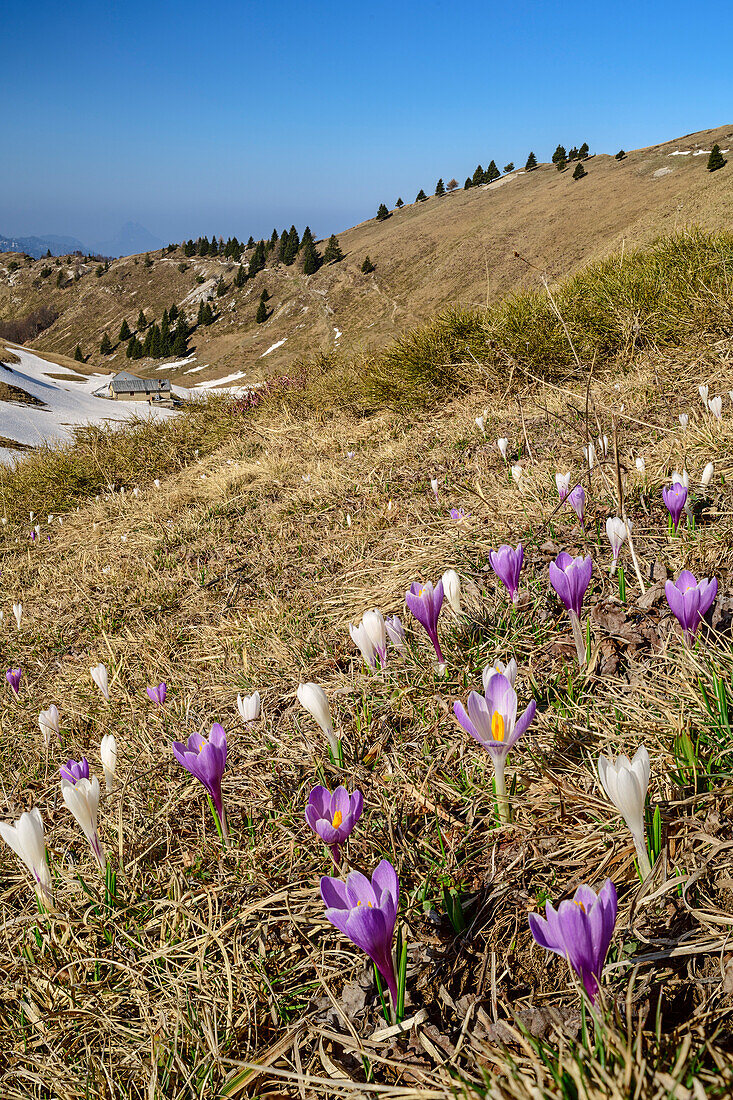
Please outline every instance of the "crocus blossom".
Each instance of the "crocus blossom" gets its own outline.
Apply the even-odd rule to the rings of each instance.
[[[713,603],[717,594],[718,582],[716,578],[698,580],[689,570],[683,570],[675,582],[668,580],[665,585],[665,595],[670,608],[682,627],[686,643],[691,645],[705,615]]]
[[[395,869],[389,861],[383,859],[376,868],[370,880],[358,871],[352,871],[345,880],[324,876],[320,883],[321,896],[326,907],[325,917],[373,961],[388,986],[394,1009],[397,1003],[397,983],[392,951],[392,944],[399,900],[399,883]]]
[[[625,522],[618,517],[609,517],[606,522],[606,530],[607,536],[611,545],[613,559],[611,569],[612,574],[616,569],[621,548],[627,537],[628,531],[632,529],[631,521]]]
[[[571,473],[570,471],[564,474],[558,473],[555,474],[555,481],[560,501],[563,502],[568,495],[571,477]]]
[[[453,569],[449,569],[443,574],[442,581],[445,597],[456,615],[460,615],[462,610],[460,601],[461,593],[461,584],[459,574]]]
[[[94,682],[97,686],[105,699],[109,702],[108,677],[108,673],[105,665],[100,663],[90,669],[91,675]]]
[[[523,469],[522,465],[518,463],[511,466],[511,475],[515,483],[518,485],[520,484],[523,474]]]
[[[708,400],[708,408],[715,418],[719,420],[722,419],[722,399],[719,395]]]
[[[167,685],[164,681],[155,686],[150,686],[146,687],[146,692],[149,698],[156,706],[161,707],[165,702],[167,694]]]
[[[579,483],[567,496],[567,502],[573,509],[576,513],[581,524],[584,524],[585,508],[585,491]]]
[[[335,733],[328,700],[324,690],[321,686],[312,682],[299,684],[297,691],[298,701],[313,717],[327,738],[333,755],[336,760],[339,750],[339,742]]]
[[[466,708],[458,700],[454,705],[454,713],[461,726],[490,753],[494,767],[497,802],[500,818],[504,821],[509,820],[506,802],[505,767],[508,754],[531,723],[536,710],[536,704],[533,699],[517,720],[517,695],[508,676],[498,672],[484,679],[485,691],[483,696],[474,691],[469,694]]]
[[[679,421],[682,428],[684,431],[688,427],[689,421],[689,414],[679,414]]]
[[[502,437],[502,438],[497,439],[497,446],[503,458],[506,462],[508,450],[508,444],[509,442],[507,438]]]
[[[34,807],[31,811],[22,813],[16,825],[0,821],[0,835],[27,868],[33,877],[35,890],[40,901],[45,903],[51,900],[51,878],[46,855],[43,821],[39,809]]]
[[[650,873],[651,867],[646,847],[644,823],[644,809],[650,775],[650,760],[646,747],[641,745],[631,761],[626,755],[620,755],[614,763],[612,758],[601,755],[598,762],[598,774],[600,782],[607,796],[623,818],[633,838],[641,872],[644,879]]]
[[[11,689],[16,696],[19,696],[19,691],[22,672],[22,668],[11,668],[6,671],[6,679]]]
[[[394,647],[400,652],[404,649],[405,643],[405,629],[399,617],[396,615],[385,619],[385,625],[388,636]]]
[[[635,461],[635,465],[638,472],[642,477],[645,475],[645,461],[642,456],[638,456]]]
[[[481,434],[485,434],[485,420],[483,416],[479,416],[475,418],[475,423],[477,427]]]
[[[102,737],[100,748],[100,755],[104,773],[106,789],[109,794],[114,790],[116,779],[117,747],[116,740],[113,734],[107,733]]]
[[[509,545],[502,545],[498,551],[489,551],[489,562],[494,572],[504,585],[514,604],[518,599],[519,580],[523,561],[523,547],[520,542],[515,549]]]
[[[441,579],[434,588],[430,581],[423,584],[414,581],[405,597],[406,604],[411,613],[424,628],[433,645],[440,664],[446,664],[440,645],[437,633],[438,620],[444,597],[443,583]]]
[[[583,599],[592,575],[592,560],[590,556],[573,558],[563,550],[554,562],[549,563],[549,575],[552,586],[562,601],[569,615],[579,663],[582,667],[586,662],[586,647],[580,623],[580,616]]]
[[[663,487],[662,492],[663,500],[670,514],[675,531],[677,530],[681,516],[687,500],[688,491],[684,484],[674,481],[670,487]]]
[[[39,726],[43,735],[45,744],[48,748],[51,742],[52,734],[59,735],[60,721],[59,711],[54,703],[48,709],[39,713]]]
[[[214,723],[208,739],[198,732],[191,733],[185,745],[179,742],[172,743],[172,750],[179,763],[202,783],[211,798],[224,838],[228,836],[223,803],[221,785],[227,757],[227,744],[226,733],[220,724]]]
[[[714,464],[710,462],[705,465],[700,482],[702,488],[707,488],[710,484],[714,475]]]
[[[18,601],[13,603],[12,607],[18,630],[20,630],[21,626],[23,607],[22,602]]]
[[[579,886],[572,899],[562,901],[556,910],[549,901],[546,905],[546,918],[531,913],[528,918],[532,936],[539,946],[564,957],[580,979],[591,1004],[596,1002],[603,968],[615,927],[618,905],[616,889],[612,881],[607,879],[598,894],[588,885]]]
[[[438,479],[431,479],[430,482],[431,488],[435,497],[437,503],[439,499],[438,492]]]
[[[95,775],[92,779],[81,777],[74,783],[62,779],[62,794],[64,801],[84,833],[89,843],[93,853],[101,869],[106,867],[106,858],[98,835],[97,826],[97,817],[100,794],[100,788],[98,779]]]
[[[596,452],[593,443],[589,443],[583,450],[584,456],[589,469],[593,469],[596,458]]]
[[[482,675],[483,686],[485,692],[492,677],[498,674],[503,674],[514,688],[518,669],[516,660],[512,657],[506,665],[500,661],[496,661],[493,665],[489,665],[484,668]]]
[[[698,391],[702,402],[707,408],[708,397],[709,395],[709,388],[706,384],[702,384],[698,387]]]
[[[253,723],[259,719],[261,712],[261,699],[259,691],[255,691],[253,694],[244,696],[237,694],[237,705],[239,714],[243,722],[247,725]]]
[[[363,809],[363,794],[357,789],[350,795],[344,786],[338,786],[332,795],[324,786],[316,786],[311,791],[305,813],[306,820],[311,829],[320,837],[329,849],[335,865],[340,866],[341,849],[361,816]]]
[[[69,759],[66,765],[62,766],[59,770],[61,778],[67,782],[73,785],[81,779],[89,779],[90,772],[87,758],[83,757],[79,762]]]

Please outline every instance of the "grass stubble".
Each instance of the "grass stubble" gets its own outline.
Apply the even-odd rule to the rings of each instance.
[[[47,918],[35,914],[27,877],[4,848],[0,863],[3,965],[0,971],[0,1093],[9,1099],[294,1096],[694,1098],[731,1095],[733,856],[730,838],[733,735],[715,685],[731,705],[731,414],[718,423],[702,408],[696,388],[733,389],[730,334],[697,330],[691,346],[647,343],[617,367],[611,360],[577,371],[569,347],[564,371],[540,382],[520,376],[489,394],[478,384],[415,415],[333,408],[307,392],[207,430],[204,410],[178,429],[187,446],[165,457],[161,434],[149,456],[134,430],[116,435],[120,455],[129,442],[134,461],[99,461],[99,478],[141,488],[139,497],[94,488],[30,547],[20,509],[33,497],[32,477],[20,467],[2,483],[10,521],[0,535],[5,611],[2,628],[5,663],[25,670],[19,702],[5,695],[0,712],[0,754],[5,819],[37,804],[43,814],[55,877],[56,907]],[[364,792],[365,812],[349,843],[348,864],[368,872],[385,856],[398,868],[402,890],[400,917],[408,941],[407,1016],[421,1020],[407,1034],[388,1034],[364,959],[326,922],[317,886],[331,863],[302,818],[311,785],[341,781]],[[566,966],[532,945],[526,914],[611,876],[620,891],[619,917],[604,985],[605,1028],[583,1013]],[[537,698],[538,716],[509,761],[512,822],[498,826],[488,763],[452,719],[452,701],[478,686],[484,664],[512,656],[519,662],[519,702]],[[402,615],[404,592],[414,578],[436,579],[451,565],[462,576],[464,613],[440,616],[447,674],[437,676],[426,641],[414,630],[407,653],[378,676],[364,671],[348,640],[348,625],[371,606]],[[651,804],[661,808],[662,844],[652,877],[640,887],[631,837],[593,779],[598,753],[633,752],[643,740],[652,760]],[[106,731],[117,736],[119,785],[99,809],[103,841],[117,872],[117,896],[109,897],[59,793],[58,765],[85,753],[99,775],[99,742]],[[173,760],[168,743],[216,720],[226,726],[231,749],[223,789],[233,843],[222,851],[199,789]],[[566,617],[549,591],[547,563],[561,548],[593,554],[590,664],[579,674]],[[612,436],[615,421],[625,499],[645,590],[643,595],[624,547],[628,606],[620,608],[603,524],[618,508],[614,454],[587,473],[581,457],[587,434]],[[661,579],[685,566],[721,581],[713,625],[692,654],[685,650],[663,599]],[[694,530],[669,538],[659,490],[685,464],[694,485],[707,461],[715,462],[715,480],[698,504]],[[294,697],[301,679],[324,685],[346,750],[342,773]],[[488,566],[489,549],[522,539],[526,554],[520,605],[511,609]],[[553,474],[572,468],[589,491],[589,514],[583,531],[569,510],[557,510]],[[62,712],[62,741],[45,754],[36,714],[54,701]],[[263,718],[249,731],[237,717],[235,694],[256,689],[263,695]],[[525,472],[516,487],[492,440],[501,434]],[[102,701],[88,673],[99,660],[110,668],[111,702]],[[167,680],[170,703],[153,709],[144,686]],[[9,611],[12,599],[24,602],[20,632]],[[460,528],[447,515],[453,504],[470,514]],[[47,482],[40,480],[35,511],[45,513]],[[430,493],[429,478],[439,478],[439,505]],[[486,414],[485,439],[473,422]]]

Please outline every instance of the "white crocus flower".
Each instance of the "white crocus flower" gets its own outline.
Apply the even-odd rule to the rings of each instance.
[[[722,399],[720,396],[716,396],[708,401],[708,407],[710,411],[718,420],[722,419]]]
[[[97,831],[97,817],[100,794],[99,779],[95,776],[91,779],[80,778],[74,784],[62,779],[61,783],[63,799],[87,838],[93,853],[101,869],[105,868],[106,860]]]
[[[357,625],[350,624],[349,629],[350,637],[359,650],[365,663],[372,669],[376,669],[377,656],[375,647],[363,621]]]
[[[477,416],[475,420],[476,425],[481,434],[485,434],[485,419],[481,416]]]
[[[39,899],[44,902],[51,902],[51,877],[46,856],[43,820],[37,807],[28,812],[22,813],[16,825],[0,821],[0,835],[3,839],[30,871],[34,879],[34,886]]]
[[[636,468],[638,472],[641,476],[645,476],[645,461],[643,457],[638,456],[635,461]]]
[[[707,408],[708,399],[709,395],[709,389],[707,385],[702,384],[698,387],[698,391],[702,402]]]
[[[686,488],[689,488],[689,474],[685,467],[681,474],[676,470],[672,473],[671,478],[672,483],[682,485]]]
[[[623,818],[633,837],[642,876],[646,878],[651,869],[645,842],[644,815],[644,808],[650,777],[650,762],[648,752],[645,746],[641,744],[632,761],[625,755],[619,756],[615,762],[611,758],[601,755],[598,762],[598,773],[601,784],[606,794]]]
[[[707,488],[710,484],[714,475],[714,464],[710,462],[706,464],[706,465],[701,476],[701,487]]]
[[[92,678],[95,683],[106,700],[109,701],[108,678],[108,673],[104,664],[100,663],[99,665],[93,666],[90,670]]]
[[[523,475],[523,469],[521,464],[516,464],[511,466],[511,473],[512,477],[518,486]]]
[[[436,498],[436,502],[438,499],[438,479],[430,479],[431,488]]]
[[[508,445],[509,442],[507,438],[498,438],[497,441],[497,445],[500,452],[505,461],[507,459]]]
[[[679,421],[682,428],[684,431],[688,427],[689,419],[689,414],[679,414]]]
[[[13,612],[16,622],[18,630],[20,630],[23,610],[23,606],[21,602],[13,602]]]
[[[610,572],[613,573],[617,567],[618,559],[621,547],[627,536],[628,531],[632,529],[631,521],[624,522],[623,520],[617,517],[609,517],[606,522],[606,530],[607,536],[611,545],[613,559]]]
[[[449,569],[442,575],[442,580],[444,595],[455,614],[460,615],[462,610],[460,601],[461,593],[461,582],[458,573],[453,569]]]
[[[237,705],[240,716],[243,722],[248,725],[258,720],[261,712],[261,700],[259,692],[255,691],[252,695],[237,695]]]
[[[509,681],[512,687],[515,686],[517,671],[517,661],[513,658],[505,665],[501,661],[497,661],[492,665],[486,666],[483,671],[482,677],[484,692],[488,689],[488,685],[493,676],[497,674],[503,674]]]
[[[59,736],[60,720],[59,711],[54,703],[48,709],[39,713],[39,726],[43,735],[45,744],[48,749],[53,735]]]
[[[372,609],[365,612],[362,618],[362,625],[371,641],[381,665],[385,664],[387,649],[387,632],[385,620],[383,614],[377,609]]]
[[[567,472],[566,474],[556,473],[555,476],[555,481],[559,497],[561,501],[564,501],[568,494],[570,489],[571,472]]]
[[[300,684],[297,690],[297,698],[300,703],[312,716],[328,739],[334,758],[338,756],[338,739],[335,733],[327,696],[321,686],[312,682]]]
[[[598,437],[599,449],[605,457],[607,457],[609,448],[609,440],[607,435],[604,434]]]
[[[117,755],[117,749],[116,740],[113,734],[109,733],[103,736],[100,748],[100,754],[104,772],[107,793],[114,791],[115,784]]]
[[[596,452],[593,443],[589,443],[588,446],[583,448],[584,457],[590,470],[594,468],[596,457]]]
[[[156,478],[153,483],[156,488],[160,488],[160,483],[161,485],[160,479]]]

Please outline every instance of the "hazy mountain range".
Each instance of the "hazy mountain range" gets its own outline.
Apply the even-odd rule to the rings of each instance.
[[[0,252],[23,252],[37,259],[45,255],[50,251],[55,256],[79,252],[86,254],[97,254],[116,258],[156,250],[163,246],[163,242],[138,223],[127,221],[112,238],[99,241],[83,242],[76,238],[51,234],[40,236],[7,236],[0,234]]]

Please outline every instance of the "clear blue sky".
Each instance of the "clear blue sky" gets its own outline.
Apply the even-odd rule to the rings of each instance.
[[[594,151],[629,149],[729,122],[733,113],[731,1],[687,3],[671,0],[526,2],[370,0],[369,4],[330,0],[103,1],[6,0],[3,10],[2,165],[0,172],[0,234],[54,233],[75,235],[87,243],[114,233],[125,220],[137,220],[166,242],[204,233],[255,237],[294,223],[322,236],[374,215],[378,202],[412,201],[420,187],[431,193],[438,177],[464,179],[478,163],[524,161],[530,149],[547,160],[556,144],[588,141]]]

